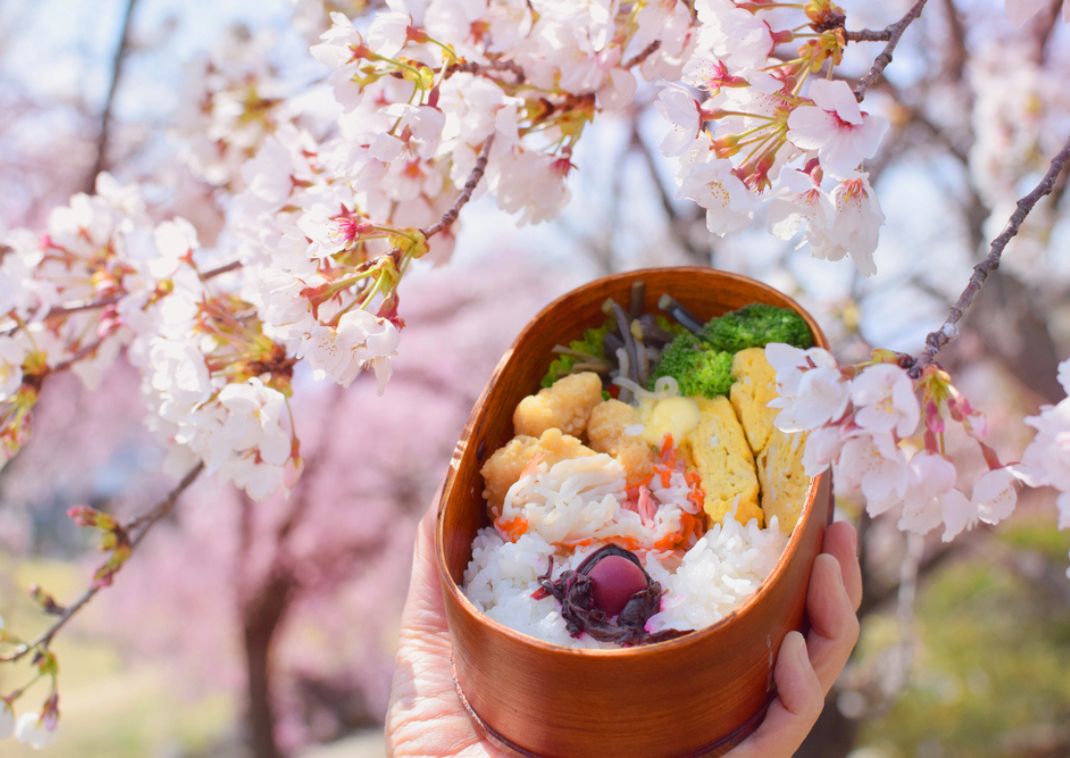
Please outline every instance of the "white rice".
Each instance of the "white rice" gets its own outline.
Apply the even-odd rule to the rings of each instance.
[[[740,606],[758,588],[773,569],[787,542],[774,517],[766,528],[759,528],[756,519],[743,526],[730,516],[710,530],[680,558],[679,551],[654,550],[655,542],[680,528],[682,512],[695,513],[698,507],[687,499],[689,488],[682,473],[673,473],[667,486],[662,485],[660,476],[654,476],[649,489],[658,506],[653,522],[644,523],[639,514],[624,507],[625,491],[624,473],[617,461],[606,454],[561,461],[549,469],[543,463],[509,489],[503,508],[503,521],[521,517],[528,521],[528,531],[514,543],[505,541],[494,527],[481,528],[473,544],[473,554],[464,576],[464,592],[478,609],[505,625],[545,641],[571,647],[614,648],[616,644],[599,642],[585,634],[575,639],[567,631],[555,598],[532,598],[553,555],[553,576],[577,567],[588,554],[615,536],[633,537],[645,548],[637,550],[649,575],[663,586],[662,609],[647,621],[647,631],[699,629],[713,624]],[[571,549],[554,545],[591,539],[592,545]]]
[[[787,537],[780,530],[775,516],[767,528],[760,528],[754,518],[745,527],[732,517],[726,517],[723,523],[715,525],[686,553],[679,567],[671,574],[648,556],[645,563],[648,572],[664,588],[661,610],[647,621],[646,630],[653,633],[665,629],[699,629],[717,622],[737,608],[758,589],[775,566],[787,542]]]
[[[567,569],[575,569],[592,548],[578,549],[570,556],[555,553],[554,547],[537,534],[530,532],[523,535],[514,543],[503,540],[494,527],[486,527],[479,531],[473,543],[473,557],[465,572],[464,592],[477,608],[499,622],[538,639],[565,646],[589,648],[616,648],[616,644],[600,642],[585,634],[575,639],[568,633],[564,619],[560,616],[558,603],[552,596],[534,600],[532,593],[539,589],[538,576],[546,573],[550,556],[554,555],[554,576]]]

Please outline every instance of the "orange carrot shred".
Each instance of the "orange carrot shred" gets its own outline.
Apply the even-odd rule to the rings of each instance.
[[[519,516],[507,521],[497,520],[495,523],[500,532],[509,537],[511,542],[515,542],[528,531],[528,522],[523,516]]]

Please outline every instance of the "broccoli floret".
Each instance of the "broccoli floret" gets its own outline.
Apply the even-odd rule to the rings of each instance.
[[[716,350],[688,331],[677,336],[665,349],[652,377],[651,384],[662,376],[673,376],[679,385],[681,394],[685,396],[702,396],[710,398],[728,394],[732,381],[731,375],[732,353]]]
[[[571,341],[568,345],[568,349],[600,359],[605,358],[604,340],[611,323],[607,322],[604,326],[587,329],[581,339]],[[582,359],[577,356],[569,354],[561,354],[550,365],[546,374],[541,381],[541,386],[545,388],[551,386],[559,379],[569,374],[576,363]]]
[[[808,326],[801,316],[789,309],[763,304],[752,304],[711,320],[703,327],[703,336],[713,349],[734,353],[750,347],[760,347],[772,342],[786,343],[802,349],[813,347],[813,338]]]

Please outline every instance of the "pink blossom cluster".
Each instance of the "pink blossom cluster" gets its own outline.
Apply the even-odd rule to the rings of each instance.
[[[50,682],[49,694],[39,710],[16,715],[13,704],[21,695],[23,690],[18,690],[6,696],[0,696],[0,741],[13,737],[18,741],[36,750],[46,748],[55,740],[59,714],[57,684],[58,665],[55,655],[46,650],[33,662],[38,678],[47,678]],[[4,619],[0,616],[0,642],[8,642]]]
[[[190,63],[179,100],[181,107],[175,115],[172,137],[179,150],[179,157],[197,178],[213,186],[239,188],[232,185],[240,178],[240,167],[256,153],[265,138],[289,119],[285,88],[268,56],[276,40],[269,34],[254,34],[240,26],[224,34],[212,53]]]
[[[706,208],[709,229],[721,233],[742,228],[764,204],[773,233],[789,238],[802,233],[816,255],[836,259],[848,254],[869,274],[882,215],[861,164],[875,153],[887,124],[862,109],[849,86],[833,76],[846,44],[844,11],[828,0],[796,6],[709,0],[644,3],[499,0],[487,3],[393,1],[370,18],[355,21],[338,12],[310,52],[325,68],[337,108],[329,128],[306,129],[283,96],[258,39],[235,38],[229,50],[205,61],[187,129],[204,135],[187,153],[206,180],[231,188],[225,229],[214,249],[201,248],[196,228],[181,219],[153,221],[139,190],[102,175],[96,195],[80,195],[52,214],[44,237],[20,229],[3,235],[0,252],[0,439],[8,456],[27,438],[33,407],[47,375],[69,368],[91,383],[124,347],[140,370],[150,425],[167,441],[175,467],[201,464],[260,498],[284,487],[301,462],[289,405],[294,366],[304,359],[316,376],[346,386],[368,370],[383,388],[404,327],[398,286],[417,260],[449,257],[457,212],[482,189],[522,224],[551,219],[567,201],[573,149],[596,114],[630,107],[640,80],[685,82],[664,87],[658,100],[672,127],[662,148],[678,159],[681,193]],[[909,424],[871,434],[862,388],[895,370],[891,365],[870,367],[849,381],[831,382],[833,368],[817,362],[814,370],[833,399],[852,398],[839,417],[812,422],[812,452],[826,462],[877,450],[885,477],[854,475],[861,489],[903,495],[907,462],[917,480],[939,481],[918,468],[944,469],[945,459],[930,445],[912,456],[905,452]],[[940,396],[926,422],[965,411],[960,400]],[[968,512],[950,484],[938,493],[953,514]],[[823,404],[803,392],[794,409],[805,419]],[[931,522],[916,513],[906,508],[904,524],[920,529]],[[978,518],[987,517],[982,489],[969,501]],[[971,523],[946,520],[949,535]]]
[[[816,257],[837,260],[849,254],[863,274],[875,274],[874,253],[883,216],[862,163],[875,155],[888,126],[886,119],[863,110],[846,82],[832,77],[846,45],[843,9],[826,0],[795,6],[764,2],[736,3],[726,0],[699,0],[694,4],[698,21],[687,46],[682,79],[690,88],[672,84],[662,89],[657,105],[673,127],[661,146],[666,155],[677,157],[680,194],[705,208],[708,230],[721,235],[748,227],[763,207],[771,233],[787,241],[800,235]],[[779,58],[782,46],[795,57]]]
[[[660,4],[644,12],[602,3],[512,2],[466,5],[433,1],[419,8],[396,3],[363,26],[337,12],[311,54],[330,69],[328,80],[339,108],[335,135],[321,140],[289,123],[277,129],[243,171],[244,190],[235,200],[227,224],[247,273],[243,297],[258,307],[266,332],[296,358],[307,358],[317,375],[348,385],[362,369],[373,368],[382,386],[389,376],[389,357],[394,354],[404,322],[399,315],[398,284],[413,261],[430,253],[435,262],[449,257],[454,239],[451,228],[457,204],[466,202],[481,182],[504,211],[517,214],[520,224],[543,221],[557,214],[567,201],[572,149],[595,113],[629,105],[637,85],[632,67],[656,77],[678,51],[666,44],[654,45],[660,30],[678,27],[684,35],[691,19],[683,3]]]
[[[74,195],[69,206],[52,211],[44,237],[17,230],[0,239],[4,252],[0,264],[19,283],[0,305],[9,320],[0,337],[0,434],[6,458],[18,450],[29,432],[33,409],[47,376],[68,367],[92,388],[123,347],[142,374],[142,393],[149,411],[148,422],[168,445],[176,474],[199,462],[261,498],[282,487],[284,470],[297,464],[296,446],[287,409],[293,363],[283,348],[265,335],[255,308],[233,293],[233,284],[204,267],[195,229],[181,218],[152,224],[137,187],[120,185],[105,173],[99,178],[96,195]]]
[[[1034,487],[1047,486],[1057,490],[1058,525],[1059,529],[1070,529],[1070,397],[1066,397],[1057,404],[1042,407],[1038,415],[1027,418],[1025,422],[1036,429],[1036,435],[1023,454],[1022,461],[1015,468],[1015,473],[1027,484]],[[1064,391],[1070,396],[1070,358],[1059,365],[1058,377]],[[1066,572],[1070,578],[1070,569]]]
[[[1038,62],[1029,41],[1006,43],[972,60],[969,69],[975,96],[970,123],[975,137],[969,153],[971,176],[985,204],[991,211],[985,225],[985,234],[990,237],[996,236],[1020,197],[1022,173],[1043,173],[1049,156],[1057,153],[1070,129],[1070,93],[1062,83],[1062,72]],[[1004,260],[1019,278],[1044,292],[1065,285],[1066,276],[1056,254],[1060,246],[1052,244],[1052,234],[1061,221],[1054,202],[1041,202],[1034,209],[1018,234],[1010,243]]]
[[[948,375],[934,366],[927,366],[916,381],[897,361],[897,355],[878,352],[869,363],[842,368],[828,351],[816,347],[806,351],[775,343],[766,347],[767,357],[776,370],[779,397],[769,404],[780,409],[774,423],[785,433],[807,432],[803,462],[808,475],[814,476],[833,466],[837,486],[863,495],[869,515],[894,514],[901,530],[923,535],[942,525],[944,542],[981,522],[994,525],[1011,515],[1017,502],[1017,481],[1012,467],[1004,466],[984,440],[984,419],[951,384]],[[986,471],[970,483],[946,454],[945,436],[949,424],[956,424],[976,444],[986,464]]]

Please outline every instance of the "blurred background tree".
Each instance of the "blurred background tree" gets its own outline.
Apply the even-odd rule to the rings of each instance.
[[[888,219],[877,255],[880,274],[862,279],[852,265],[818,262],[759,231],[720,240],[706,230],[701,209],[674,198],[648,93],[626,117],[600,121],[578,150],[569,208],[557,223],[520,229],[486,204],[469,209],[453,263],[406,283],[410,326],[386,405],[366,402],[373,389],[365,378],[345,394],[323,385],[305,394],[301,431],[309,467],[290,497],[255,505],[230,487],[201,482],[105,599],[56,643],[64,664],[64,729],[54,751],[61,755],[289,755],[337,741],[340,754],[382,751],[374,735],[387,698],[394,633],[407,578],[412,527],[440,481],[465,418],[494,364],[524,322],[555,295],[597,274],[649,265],[706,264],[755,276],[795,295],[820,318],[842,358],[855,361],[874,345],[912,351],[939,321],[1019,189],[1012,179],[1042,165],[1070,128],[1070,49],[1055,3],[1020,30],[1007,24],[1000,1],[935,0],[903,40],[887,78],[865,101],[894,125],[871,172]],[[838,502],[844,516],[858,520],[864,551],[863,641],[803,754],[807,755],[1067,755],[1070,749],[1070,592],[1064,573],[1070,538],[1052,529],[1052,497],[1030,490],[1007,525],[947,544],[906,539],[889,524],[873,524],[848,499]],[[0,224],[39,226],[49,208],[90,187],[99,168],[148,185],[158,213],[179,213],[196,222],[203,240],[223,225],[219,182],[206,167],[242,157],[215,153],[192,128],[207,54],[257,41],[260,71],[287,72],[274,86],[315,99],[320,72],[305,53],[333,7],[355,14],[365,2],[222,2],[196,8],[167,0],[116,0],[88,5],[48,0],[0,6],[0,179]],[[80,586],[83,539],[63,511],[81,501],[121,515],[165,491],[158,451],[143,430],[134,373],[120,365],[91,404],[74,380],[45,396],[34,440],[0,474],[0,614],[29,628],[35,615],[24,586],[44,579],[57,593]],[[1026,441],[1011,420],[1061,397],[1054,366],[1070,353],[1070,236],[1064,179],[1029,219],[982,298],[990,300],[944,358],[969,396],[980,399],[1001,450],[1020,451]],[[849,6],[853,26],[879,28],[903,14],[907,2]],[[874,53],[862,44],[850,48],[860,75]]]

